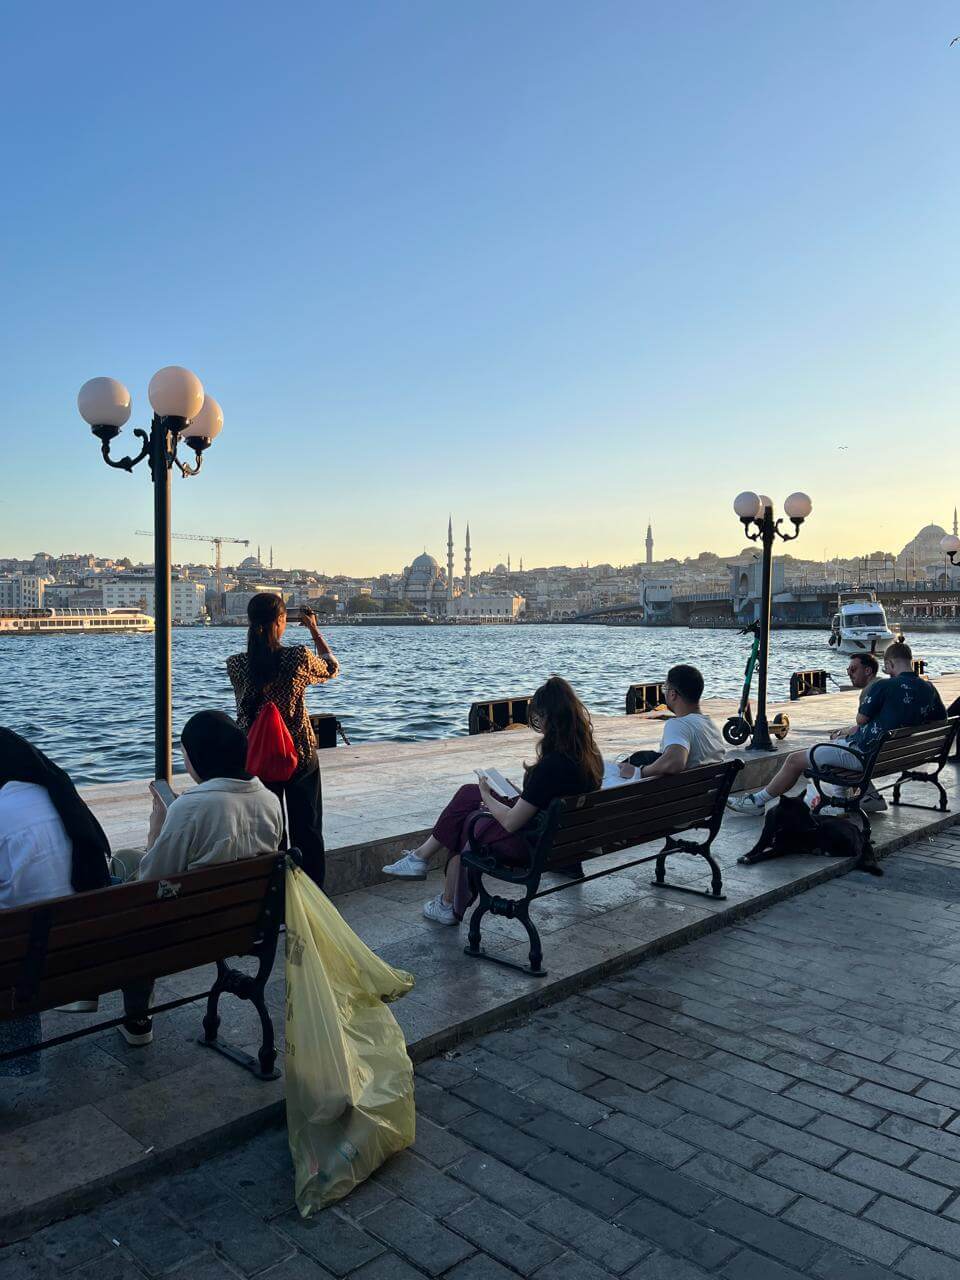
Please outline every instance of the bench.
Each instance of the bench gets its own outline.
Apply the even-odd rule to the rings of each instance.
[[[868,851],[872,848],[870,820],[862,805],[870,786],[882,778],[896,777],[892,787],[892,803],[906,807],[929,808],[934,806],[912,804],[901,800],[901,789],[906,782],[927,783],[937,788],[939,811],[947,811],[948,796],[939,778],[957,734],[960,718],[956,717],[930,724],[900,728],[886,732],[875,749],[867,755],[852,747],[843,747],[861,761],[861,769],[849,770],[817,763],[817,753],[835,745],[831,743],[818,743],[809,749],[809,765],[804,775],[813,782],[821,801],[821,807],[837,808],[858,817],[862,823]],[[838,794],[826,793],[823,788],[827,785],[841,789]]]
[[[132,982],[168,977],[215,961],[218,975],[210,991],[152,1007],[151,1014],[173,1009],[207,996],[201,1044],[220,1051],[264,1080],[278,1079],[274,1031],[263,993],[272,969],[284,913],[285,854],[270,853],[164,879],[139,881],[0,911],[0,1020],[9,1020],[115,991]],[[218,1040],[218,1002],[224,991],[251,1002],[260,1016],[262,1039],[257,1058]],[[120,1017],[1,1054],[1,1062],[121,1024]],[[226,960],[250,955],[259,962],[253,977],[230,967]]]
[[[723,900],[721,869],[711,854],[711,845],[721,825],[727,798],[743,762],[737,760],[703,766],[677,774],[554,801],[536,816],[527,835],[530,846],[529,866],[517,867],[498,861],[495,852],[476,841],[475,827],[486,815],[476,813],[468,823],[469,846],[462,857],[479,900],[470,917],[466,955],[485,959],[538,976],[544,976],[540,935],[530,918],[530,904],[537,899],[649,861],[656,860],[654,886]],[[485,951],[481,945],[481,922],[487,913],[521,921],[530,943],[528,966]],[[541,889],[543,873],[559,871],[574,863],[662,839],[666,842],[658,852]],[[665,859],[676,852],[703,857],[712,877],[709,891],[665,882]],[[488,892],[485,877],[523,887],[522,897],[501,897]],[[689,840],[682,833],[705,830],[705,839]]]

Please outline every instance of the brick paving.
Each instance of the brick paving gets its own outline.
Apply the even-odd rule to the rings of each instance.
[[[320,1280],[347,1276],[362,1280],[500,1280],[517,1274],[548,1280],[800,1280],[958,1279],[960,1266],[960,839],[947,831],[889,858],[884,880],[848,875],[645,964],[419,1067],[417,1143],[336,1207],[306,1222],[295,1213],[285,1132],[267,1132],[194,1170],[160,1180],[0,1251],[0,1280],[122,1280],[166,1276],[189,1280]]]

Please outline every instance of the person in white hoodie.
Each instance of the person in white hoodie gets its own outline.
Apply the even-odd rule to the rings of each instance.
[[[141,858],[135,877],[140,880],[165,879],[192,870],[260,855],[279,849],[283,831],[281,802],[261,781],[245,772],[247,737],[231,717],[219,711],[201,711],[189,719],[180,738],[186,770],[198,785],[181,795],[166,808],[155,799],[146,853]],[[148,1013],[153,984],[148,980],[123,989],[125,1019],[118,1029],[129,1045],[142,1046],[152,1042],[152,1022]]]

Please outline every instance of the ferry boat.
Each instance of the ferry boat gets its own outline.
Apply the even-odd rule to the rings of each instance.
[[[884,609],[873,592],[861,593],[865,598],[844,600],[838,595],[838,609],[832,620],[828,644],[842,654],[849,655],[866,652],[881,656],[896,638],[888,625]]]
[[[135,608],[119,608],[59,609],[42,607],[22,610],[0,609],[0,635],[140,633],[152,633],[155,627],[154,618]]]

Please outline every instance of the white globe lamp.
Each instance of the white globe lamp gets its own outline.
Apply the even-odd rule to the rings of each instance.
[[[812,502],[809,496],[800,490],[789,495],[785,501],[784,508],[786,515],[793,521],[799,524],[811,514],[812,508]]]
[[[735,499],[733,505],[736,515],[743,521],[749,521],[761,517],[763,510],[759,495],[751,491],[743,491]]]
[[[206,395],[200,410],[180,431],[181,438],[191,447],[198,452],[207,447],[222,432],[223,422],[223,413],[220,405],[213,397]]]
[[[131,415],[131,396],[126,386],[111,377],[96,377],[85,382],[78,393],[77,402],[79,411],[84,420],[93,428],[109,428],[111,436],[116,435]]]
[[[953,534],[948,534],[940,540],[940,546],[945,555],[952,556],[960,549],[960,537]]]
[[[200,412],[204,401],[204,390],[201,381],[194,373],[180,366],[167,366],[155,373],[148,386],[148,398],[155,413],[160,417],[176,417],[190,420]]]

